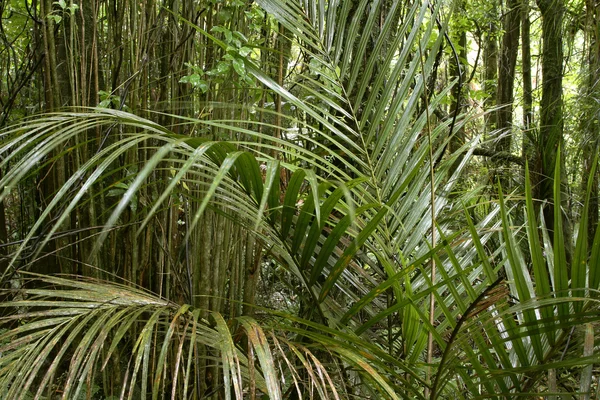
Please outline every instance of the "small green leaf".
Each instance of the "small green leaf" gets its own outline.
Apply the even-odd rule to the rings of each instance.
[[[224,34],[226,42],[229,43],[231,42],[233,38],[231,30],[228,29],[222,26],[214,26],[211,30],[211,32],[220,32]]]
[[[198,88],[199,89],[204,93],[208,90],[208,83],[204,80],[203,80],[199,74],[195,73],[190,75],[184,76],[178,81],[181,83],[187,83],[191,84],[194,88]]]
[[[232,62],[233,67],[237,74],[243,77],[246,75],[246,71],[245,67],[244,62],[242,59],[238,58],[234,58]]]
[[[240,56],[245,57],[252,53],[252,49],[244,46],[239,49],[239,52]]]

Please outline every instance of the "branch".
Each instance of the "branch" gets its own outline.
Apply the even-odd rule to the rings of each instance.
[[[473,154],[479,156],[489,157],[493,160],[501,160],[517,164],[521,166],[525,166],[524,160],[520,157],[514,155],[509,152],[504,152],[500,151],[500,152],[493,150],[479,147],[474,150]]]

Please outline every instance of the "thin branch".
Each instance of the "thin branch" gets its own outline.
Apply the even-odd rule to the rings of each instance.
[[[495,150],[479,147],[474,149],[473,154],[479,156],[488,157],[493,160],[502,160],[508,162],[514,163],[520,166],[525,166],[525,162],[523,158],[514,155],[509,152],[495,151]]]

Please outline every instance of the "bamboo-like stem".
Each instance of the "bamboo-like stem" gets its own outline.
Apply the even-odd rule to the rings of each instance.
[[[428,98],[425,76],[423,75],[423,89],[425,92],[424,100],[427,125],[427,133],[429,152],[430,180],[431,225],[431,245],[434,249],[436,245],[435,227],[436,223],[435,210],[435,189],[434,162],[432,146],[431,129]],[[429,385],[431,382],[431,365],[433,358],[433,335],[432,331],[435,320],[435,295],[432,290],[429,301],[429,319],[430,329],[428,333],[427,350],[427,376],[426,380]],[[434,286],[436,277],[436,267],[435,260],[432,256],[431,261],[431,282]],[[422,69],[424,74],[424,68],[423,53],[419,43],[419,55]],[[425,387],[424,391],[425,397],[429,397],[429,387]]]
[[[283,38],[284,28],[283,24],[279,24],[279,29],[276,41],[278,45],[277,47],[279,54],[277,80],[278,85],[283,86],[284,52]],[[281,117],[282,107],[282,99],[279,93],[276,96],[276,110],[275,135],[276,139],[281,139],[281,129],[282,121]],[[274,148],[272,156],[276,158],[276,152]]]

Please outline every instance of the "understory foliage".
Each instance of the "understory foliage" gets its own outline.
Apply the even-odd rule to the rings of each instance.
[[[8,399],[98,398],[355,399],[516,398],[520,396],[552,396],[560,390],[590,395],[599,385],[591,378],[599,356],[594,350],[600,316],[600,229],[591,238],[586,223],[595,170],[591,173],[578,227],[570,238],[564,235],[561,208],[555,206],[552,222],[543,219],[543,205],[536,204],[528,173],[524,192],[505,194],[498,184],[496,200],[481,202],[477,191],[462,192],[458,186],[481,139],[475,138],[459,147],[447,146],[456,131],[467,125],[469,114],[441,118],[436,112],[452,88],[451,82],[440,89],[430,82],[445,42],[446,16],[428,2],[258,0],[311,66],[293,66],[294,84],[286,87],[278,77],[263,71],[251,54],[281,54],[258,45],[252,52],[243,50],[223,31],[224,40],[184,19],[184,25],[214,42],[228,57],[223,58],[245,84],[258,86],[270,97],[249,110],[246,104],[202,102],[192,117],[144,110],[144,116],[111,106],[51,112],[22,120],[3,130],[0,151],[2,201],[12,203],[22,185],[40,184],[64,162],[75,172],[52,185],[23,236],[5,246],[2,268],[3,297],[0,342],[0,397]],[[201,70],[181,80],[203,92],[211,90]],[[561,204],[560,167],[557,161],[553,204]],[[260,113],[259,120],[240,117]]]

